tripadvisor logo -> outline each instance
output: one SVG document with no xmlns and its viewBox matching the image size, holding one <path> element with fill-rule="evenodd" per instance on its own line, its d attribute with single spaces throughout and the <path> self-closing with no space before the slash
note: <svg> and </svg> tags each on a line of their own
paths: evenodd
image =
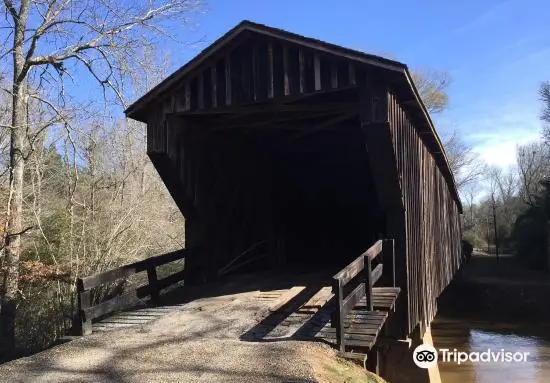
<svg viewBox="0 0 550 383">
<path fill-rule="evenodd" d="M 477 363 L 496 363 L 501 362 L 508 363 L 512 362 L 521 363 L 526 363 L 530 352 L 510 352 L 503 349 L 496 351 L 489 349 L 482 352 L 461 352 L 456 349 L 452 350 L 448 349 L 440 349 L 439 352 L 432 346 L 427 344 L 421 344 L 413 351 L 413 361 L 418 367 L 427 369 L 437 364 L 439 354 L 441 354 L 441 362 L 453 362 L 459 365 L 466 362 Z"/>
<path fill-rule="evenodd" d="M 418 367 L 427 369 L 433 366 L 437 363 L 438 357 L 438 353 L 436 349 L 432 346 L 428 344 L 424 344 L 417 346 L 413 353 L 413 361 Z"/>
</svg>

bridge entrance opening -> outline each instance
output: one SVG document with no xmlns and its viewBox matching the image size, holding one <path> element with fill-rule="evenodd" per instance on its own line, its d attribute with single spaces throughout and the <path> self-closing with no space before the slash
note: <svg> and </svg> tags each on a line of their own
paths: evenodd
<svg viewBox="0 0 550 383">
<path fill-rule="evenodd" d="M 245 271 L 272 269 L 295 271 L 326 269 L 340 269 L 382 237 L 385 224 L 383 214 L 379 207 L 365 142 L 357 114 L 329 108 L 330 97 L 335 97 L 329 93 L 324 100 L 317 99 L 315 103 L 297 103 L 275 107 L 268 105 L 240 108 L 238 113 L 186 116 L 172 121 L 169 128 L 173 137 L 180 142 L 174 146 L 186 153 L 187 168 L 195 189 L 195 198 L 190 203 L 196 213 L 187 218 L 186 236 L 189 247 L 195 245 L 201 248 L 201 260 L 189 259 L 189 266 L 220 275 Z M 356 98 L 355 92 L 340 92 L 339 99 L 352 98 Z"/>
</svg>

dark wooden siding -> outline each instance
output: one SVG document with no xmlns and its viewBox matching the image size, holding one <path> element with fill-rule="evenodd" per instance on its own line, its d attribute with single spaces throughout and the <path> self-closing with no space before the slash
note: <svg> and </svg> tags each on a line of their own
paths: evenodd
<svg viewBox="0 0 550 383">
<path fill-rule="evenodd" d="M 205 65 L 190 73 L 163 95 L 169 97 L 170 108 L 164 111 L 168 113 L 208 110 L 228 106 L 242 105 L 265 100 L 342 88 L 355 85 L 355 68 L 359 64 L 332 55 L 264 36 L 249 34 L 244 43 L 221 52 L 210 59 Z"/>
<path fill-rule="evenodd" d="M 436 299 L 451 280 L 461 261 L 460 241 L 461 237 L 458 205 L 433 156 L 429 151 L 393 93 L 389 93 L 389 100 L 388 104 L 390 125 L 405 209 L 406 231 L 407 273 L 409 317 L 409 332 L 419 323 L 423 329 L 434 317 L 437 310 Z"/>
</svg>

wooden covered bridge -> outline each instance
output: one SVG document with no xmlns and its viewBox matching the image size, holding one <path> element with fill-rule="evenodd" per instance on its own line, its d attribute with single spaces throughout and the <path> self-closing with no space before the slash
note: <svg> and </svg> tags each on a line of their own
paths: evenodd
<svg viewBox="0 0 550 383">
<path fill-rule="evenodd" d="M 390 311 L 396 319 L 392 330 L 395 337 L 405 337 L 419 327 L 421 334 L 436 314 L 437 298 L 450 281 L 462 262 L 460 218 L 461 206 L 453 176 L 434 126 L 404 64 L 246 21 L 238 25 L 128 108 L 126 116 L 147 124 L 147 152 L 186 220 L 186 248 L 197 249 L 186 258 L 182 276 L 189 285 L 209 282 L 222 275 L 271 270 L 273 274 L 284 272 L 325 271 L 333 280 L 333 306 L 328 306 L 339 349 L 371 348 Z M 159 283 L 152 267 L 142 264 L 134 270 L 148 270 L 151 285 L 144 292 L 155 296 Z M 81 282 L 81 295 L 88 300 L 86 288 L 92 286 L 90 277 Z M 88 308 L 90 302 L 84 302 L 83 322 Z M 120 271 L 108 276 L 117 277 L 126 275 Z"/>
</svg>

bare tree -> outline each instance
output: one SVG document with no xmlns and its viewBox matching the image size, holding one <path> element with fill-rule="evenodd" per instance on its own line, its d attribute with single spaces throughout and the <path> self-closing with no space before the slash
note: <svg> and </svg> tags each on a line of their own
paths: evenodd
<svg viewBox="0 0 550 383">
<path fill-rule="evenodd" d="M 461 193 L 468 185 L 476 182 L 482 177 L 486 170 L 486 166 L 480 158 L 478 153 L 474 152 L 472 147 L 465 143 L 455 130 L 454 132 L 445 139 L 443 143 L 451 169 L 454 175 L 457 187 Z"/>
<path fill-rule="evenodd" d="M 543 108 L 540 117 L 545 124 L 543 131 L 544 137 L 547 144 L 550 144 L 550 82 L 547 81 L 542 83 L 540 87 L 539 92 L 540 98 L 543 104 Z"/>
<path fill-rule="evenodd" d="M 537 196 L 542 192 L 543 188 L 541 181 L 550 174 L 550 154 L 548 151 L 548 146 L 540 142 L 528 144 L 522 146 L 518 146 L 517 151 L 517 158 L 518 170 L 521 184 L 520 191 L 520 195 L 525 203 L 531 206 L 534 206 Z"/>
<path fill-rule="evenodd" d="M 411 74 L 414 82 L 427 109 L 431 113 L 438 113 L 447 108 L 449 100 L 448 98 L 447 89 L 451 81 L 450 75 L 445 72 L 433 70 L 415 70 Z"/>
<path fill-rule="evenodd" d="M 496 254 L 497 264 L 499 261 L 499 240 L 497 215 L 499 198 L 498 194 L 500 189 L 500 185 L 503 174 L 502 169 L 497 167 L 491 167 L 489 170 L 489 198 L 491 209 L 492 220 L 494 237 L 494 243 Z"/>
<path fill-rule="evenodd" d="M 26 115 L 29 100 L 34 99 L 48 106 L 53 114 L 53 121 L 47 121 L 46 126 L 61 120 L 66 128 L 69 123 L 62 112 L 66 99 L 65 83 L 67 79 L 74 81 L 74 74 L 81 75 L 83 69 L 103 88 L 105 98 L 111 90 L 119 101 L 124 99 L 124 76 L 144 46 L 154 46 L 156 36 L 164 33 L 165 22 L 177 20 L 186 25 L 189 12 L 194 11 L 199 4 L 199 0 L 157 0 L 128 2 L 113 0 L 72 1 L 68 0 L 3 0 L 3 12 L 6 16 L 0 22 L 6 49 L 0 52 L 0 61 L 7 62 L 11 73 L 11 84 L 6 90 L 11 96 L 11 120 L 7 127 L 10 131 L 9 195 L 7 203 L 7 224 L 4 233 L 4 273 L 0 317 L 0 338 L 4 353 L 11 352 L 15 346 L 15 321 L 21 249 L 21 237 L 30 227 L 23 227 L 23 195 L 25 162 L 33 148 L 27 137 L 29 125 Z"/>
</svg>

